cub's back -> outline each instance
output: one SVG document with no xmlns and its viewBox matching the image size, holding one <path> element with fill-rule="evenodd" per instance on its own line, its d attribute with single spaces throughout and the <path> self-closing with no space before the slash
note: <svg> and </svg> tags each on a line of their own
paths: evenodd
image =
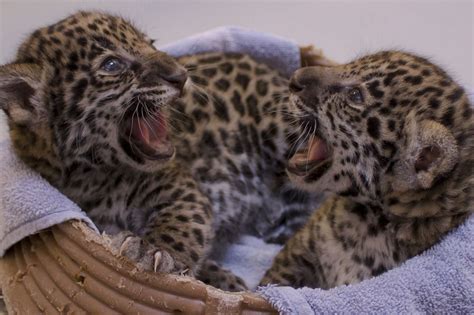
<svg viewBox="0 0 474 315">
<path fill-rule="evenodd" d="M 192 172 L 210 198 L 217 213 L 217 226 L 223 223 L 225 234 L 231 229 L 240 229 L 252 218 L 253 233 L 267 235 L 267 230 L 290 218 L 289 226 L 299 226 L 311 208 L 306 195 L 293 189 L 286 179 L 285 169 L 286 161 L 295 138 L 288 130 L 293 119 L 286 115 L 288 99 L 287 80 L 275 70 L 245 54 L 227 53 L 207 53 L 183 57 L 178 60 L 189 70 L 190 78 L 183 97 L 180 101 L 176 102 L 170 112 L 172 125 L 176 133 L 175 141 L 178 160 L 191 167 Z M 270 238 L 282 238 L 273 234 Z M 285 233 L 292 233 L 285 229 Z"/>
</svg>

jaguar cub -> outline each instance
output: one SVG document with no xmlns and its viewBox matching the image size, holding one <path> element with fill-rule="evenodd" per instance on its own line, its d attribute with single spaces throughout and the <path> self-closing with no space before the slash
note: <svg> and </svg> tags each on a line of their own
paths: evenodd
<svg viewBox="0 0 474 315">
<path fill-rule="evenodd" d="M 259 234 L 268 239 L 286 238 L 291 228 L 286 229 L 282 235 L 272 234 L 272 227 L 284 221 L 297 226 L 301 223 L 292 217 L 304 218 L 313 200 L 284 182 L 284 167 L 292 139 L 288 121 L 279 109 L 288 102 L 286 80 L 277 72 L 243 54 L 212 53 L 183 57 L 177 61 L 155 48 L 149 38 L 122 18 L 95 12 L 80 12 L 50 26 L 37 30 L 20 46 L 15 62 L 0 67 L 0 104 L 7 116 L 14 148 L 19 157 L 80 206 L 101 229 L 113 235 L 113 244 L 125 255 L 139 262 L 142 268 L 165 272 L 186 272 L 223 289 L 236 290 L 246 287 L 241 281 L 228 272 L 222 270 L 209 258 L 217 253 L 226 240 L 244 232 Z M 325 61 L 316 54 L 304 50 L 309 60 Z"/>
<path fill-rule="evenodd" d="M 288 174 L 294 183 L 308 191 L 324 191 L 333 195 L 314 214 L 306 226 L 290 239 L 262 280 L 261 284 L 276 283 L 284 285 L 329 288 L 344 284 L 355 283 L 377 275 L 395 267 L 438 242 L 444 235 L 464 221 L 474 211 L 474 121 L 471 104 L 463 89 L 442 70 L 425 59 L 404 52 L 388 51 L 364 57 L 348 64 L 332 67 L 307 67 L 295 72 L 290 82 L 292 111 L 302 125 L 301 136 L 307 139 L 306 145 L 289 160 Z"/>
</svg>

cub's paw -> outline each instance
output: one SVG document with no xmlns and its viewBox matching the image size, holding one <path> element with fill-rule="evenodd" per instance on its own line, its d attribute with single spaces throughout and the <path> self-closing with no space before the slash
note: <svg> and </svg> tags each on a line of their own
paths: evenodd
<svg viewBox="0 0 474 315">
<path fill-rule="evenodd" d="M 143 270 L 159 272 L 193 276 L 191 269 L 173 254 L 173 252 L 160 248 L 161 247 L 150 243 L 142 238 L 137 236 L 130 232 L 124 231 L 110 237 L 112 247 L 116 249 L 119 255 L 124 256 L 135 262 L 140 270 Z"/>
<path fill-rule="evenodd" d="M 213 286 L 222 290 L 231 291 L 235 292 L 248 290 L 248 289 L 243 280 L 239 277 L 232 273 L 230 270 L 223 268 L 215 262 L 211 260 L 206 260 L 202 265 L 198 273 L 197 278 L 205 283 Z"/>
<path fill-rule="evenodd" d="M 270 284 L 274 285 L 283 286 L 298 286 L 301 281 L 301 277 L 299 279 L 295 272 L 291 272 L 291 270 L 283 271 L 279 270 L 275 270 L 275 266 L 274 266 L 269 271 L 268 269 L 264 276 L 259 282 L 258 286 L 265 286 Z"/>
<path fill-rule="evenodd" d="M 270 277 L 271 276 L 265 275 L 260 281 L 258 285 L 259 286 L 265 286 L 271 284 L 279 284 L 279 281 Z"/>
</svg>

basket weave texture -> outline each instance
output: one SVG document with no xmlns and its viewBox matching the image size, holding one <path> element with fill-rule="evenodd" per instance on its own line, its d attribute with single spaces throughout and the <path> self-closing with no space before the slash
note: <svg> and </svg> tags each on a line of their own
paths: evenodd
<svg viewBox="0 0 474 315">
<path fill-rule="evenodd" d="M 234 293 L 222 291 L 191 278 L 182 276 L 160 274 L 137 270 L 136 266 L 126 258 L 115 255 L 103 238 L 90 229 L 86 224 L 76 221 L 70 221 L 53 227 L 23 240 L 11 248 L 4 258 L 0 259 L 0 283 L 9 314 L 81 314 L 85 313 L 102 314 L 164 314 L 168 313 L 197 314 L 277 314 L 267 302 L 257 295 L 249 292 Z"/>
</svg>

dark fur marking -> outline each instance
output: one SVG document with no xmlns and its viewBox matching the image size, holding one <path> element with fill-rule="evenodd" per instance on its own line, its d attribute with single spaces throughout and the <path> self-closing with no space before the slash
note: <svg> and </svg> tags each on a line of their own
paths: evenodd
<svg viewBox="0 0 474 315">
<path fill-rule="evenodd" d="M 381 98 L 384 96 L 384 92 L 378 88 L 380 84 L 380 82 L 378 81 L 374 81 L 370 83 L 369 82 L 368 89 L 370 94 L 375 98 Z"/>
<path fill-rule="evenodd" d="M 463 96 L 464 92 L 465 91 L 461 88 L 456 88 L 451 94 L 447 96 L 448 100 L 452 102 L 456 102 L 458 100 Z"/>
<path fill-rule="evenodd" d="M 235 91 L 234 91 L 232 96 L 231 101 L 233 105 L 235 110 L 242 116 L 245 114 L 245 108 L 242 102 L 240 94 Z"/>
<path fill-rule="evenodd" d="M 232 72 L 234 68 L 234 67 L 231 63 L 227 62 L 225 62 L 219 65 L 219 69 L 226 74 L 228 74 Z"/>
<path fill-rule="evenodd" d="M 204 107 L 208 104 L 209 100 L 209 97 L 204 93 L 202 93 L 194 91 L 192 93 L 192 97 L 194 101 L 198 103 L 200 106 Z"/>
<path fill-rule="evenodd" d="M 202 231 L 198 229 L 193 229 L 192 232 L 195 238 L 199 245 L 203 246 L 204 244 L 204 237 Z"/>
<path fill-rule="evenodd" d="M 199 224 L 205 224 L 205 222 L 201 215 L 197 214 L 193 214 L 192 219 L 193 217 L 193 221 Z"/>
<path fill-rule="evenodd" d="M 380 121 L 378 118 L 374 117 L 370 117 L 367 121 L 367 131 L 372 138 L 377 139 L 380 137 Z"/>
<path fill-rule="evenodd" d="M 332 160 L 330 160 L 325 162 L 321 165 L 319 165 L 316 169 L 312 169 L 310 172 L 304 179 L 305 182 L 313 182 L 319 180 L 326 172 L 330 168 L 332 164 Z"/>
<path fill-rule="evenodd" d="M 226 91 L 229 89 L 230 85 L 229 81 L 223 78 L 222 78 L 215 82 L 215 85 L 217 89 L 225 92 Z"/>
<path fill-rule="evenodd" d="M 244 90 L 246 90 L 250 81 L 250 79 L 247 75 L 241 74 L 239 73 L 236 78 L 236 83 L 240 85 Z"/>
<path fill-rule="evenodd" d="M 258 105 L 258 101 L 256 97 L 252 94 L 247 97 L 246 101 L 248 114 L 254 119 L 256 123 L 259 123 L 261 120 L 260 111 L 259 113 Z"/>
<path fill-rule="evenodd" d="M 265 96 L 267 94 L 268 90 L 268 82 L 267 82 L 263 80 L 258 80 L 256 86 L 257 93 L 261 96 Z"/>
<path fill-rule="evenodd" d="M 202 70 L 202 74 L 207 77 L 210 78 L 214 77 L 217 73 L 217 69 L 215 68 L 207 68 Z"/>
<path fill-rule="evenodd" d="M 226 102 L 220 97 L 216 95 L 213 95 L 213 103 L 215 111 L 216 116 L 222 120 L 228 122 L 230 120 Z"/>
</svg>

